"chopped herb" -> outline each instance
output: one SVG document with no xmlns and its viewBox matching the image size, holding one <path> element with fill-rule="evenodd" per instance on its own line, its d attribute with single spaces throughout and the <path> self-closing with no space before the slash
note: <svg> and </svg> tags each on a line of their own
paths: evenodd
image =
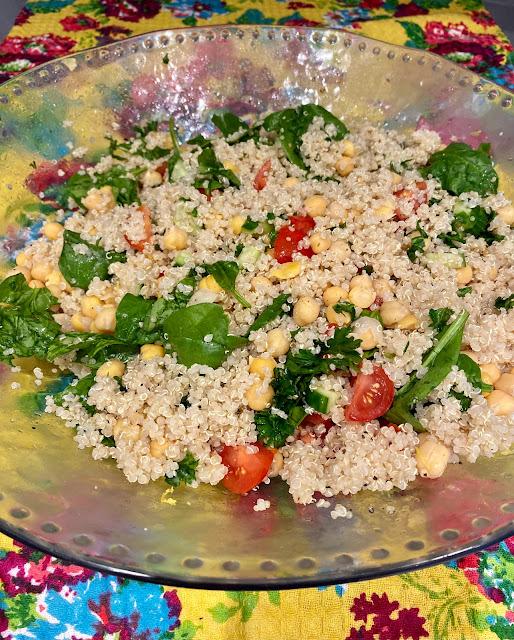
<svg viewBox="0 0 514 640">
<path fill-rule="evenodd" d="M 179 463 L 178 468 L 174 476 L 170 477 L 165 477 L 165 482 L 173 487 L 177 487 L 181 484 L 189 485 L 196 480 L 196 472 L 198 465 L 198 459 L 196 458 L 188 451 Z"/>
<path fill-rule="evenodd" d="M 472 287 L 470 286 L 466 286 L 468 287 L 459 288 L 457 291 L 457 296 L 462 298 L 463 297 L 472 292 Z"/>
<path fill-rule="evenodd" d="M 211 119 L 213 123 L 220 131 L 229 144 L 233 144 L 245 141 L 258 136 L 258 133 L 256 129 L 251 129 L 247 123 L 234 114 L 228 111 L 222 111 L 213 115 Z"/>
<path fill-rule="evenodd" d="M 192 144 L 198 144 L 202 147 L 202 151 L 198 157 L 198 173 L 194 183 L 195 188 L 204 190 L 208 196 L 215 190 L 221 190 L 229 186 L 239 187 L 241 183 L 239 179 L 232 170 L 226 169 L 216 156 L 212 144 L 201 136 L 198 136 L 189 142 Z"/>
<path fill-rule="evenodd" d="M 501 309 L 503 308 L 507 310 L 513 309 L 514 307 L 514 293 L 509 296 L 504 298 L 500 297 L 497 297 L 495 301 L 494 305 L 497 309 Z"/>
<path fill-rule="evenodd" d="M 457 399 L 461 406 L 461 411 L 467 411 L 471 405 L 472 399 L 467 396 L 462 392 L 458 392 L 454 389 L 449 390 L 449 395 Z"/>
<path fill-rule="evenodd" d="M 383 322 L 379 311 L 377 310 L 363 309 L 360 314 L 359 317 L 369 317 L 374 319 L 378 321 L 383 327 Z"/>
<path fill-rule="evenodd" d="M 369 275 L 371 275 L 372 274 L 374 270 L 372 266 L 370 265 L 365 265 L 361 270 Z"/>
<path fill-rule="evenodd" d="M 89 286 L 93 278 L 97 277 L 101 280 L 108 279 L 109 266 L 116 262 L 126 262 L 126 254 L 122 252 L 106 251 L 98 244 L 93 244 L 86 241 L 76 232 L 65 229 L 63 246 L 59 261 L 59 268 L 64 277 L 70 285 L 86 290 Z"/>
<path fill-rule="evenodd" d="M 446 307 L 442 308 L 434 309 L 429 309 L 430 325 L 436 332 L 440 332 L 447 324 L 451 317 L 453 313 L 452 309 Z"/>
<path fill-rule="evenodd" d="M 171 117 L 169 121 L 169 133 L 172 143 L 173 150 L 168 160 L 168 178 L 170 182 L 180 177 L 185 173 L 185 169 L 180 150 L 180 148 L 175 128 L 174 119 Z"/>
<path fill-rule="evenodd" d="M 242 230 L 249 232 L 255 231 L 259 225 L 259 221 L 254 221 L 249 217 L 247 217 L 245 223 L 241 226 Z"/>
<path fill-rule="evenodd" d="M 236 246 L 234 254 L 235 254 L 235 257 L 239 257 L 244 248 L 244 244 L 240 243 L 239 242 Z"/>
<path fill-rule="evenodd" d="M 168 65 L 169 63 L 169 57 L 168 53 L 165 53 L 162 59 L 162 63 L 165 65 Z"/>
<path fill-rule="evenodd" d="M 411 262 L 415 262 L 418 253 L 422 253 L 425 247 L 425 241 L 428 235 L 421 227 L 419 221 L 418 221 L 416 225 L 416 230 L 420 233 L 416 237 L 412 238 L 411 245 L 407 251 L 407 255 Z"/>
<path fill-rule="evenodd" d="M 349 302 L 340 302 L 333 305 L 333 308 L 336 313 L 348 313 L 352 322 L 356 318 L 356 310 L 355 305 Z"/>
<path fill-rule="evenodd" d="M 493 391 L 493 386 L 484 382 L 482 379 L 480 367 L 475 361 L 464 353 L 460 353 L 458 357 L 457 364 L 458 368 L 464 372 L 469 383 L 475 388 L 483 392 L 489 392 Z"/>
<path fill-rule="evenodd" d="M 82 174 L 78 173 L 69 178 L 69 180 L 63 184 L 56 196 L 57 201 L 65 208 L 68 206 L 68 199 L 70 198 L 80 205 L 91 189 L 96 188 L 98 189 L 105 186 L 110 186 L 115 200 L 119 205 L 127 205 L 135 203 L 139 203 L 138 188 L 137 180 L 130 176 L 121 165 L 115 165 L 106 172 L 96 174 L 92 177 L 87 173 Z"/>
<path fill-rule="evenodd" d="M 439 235 L 445 244 L 451 247 L 458 248 L 462 243 L 466 242 L 467 236 L 471 235 L 478 238 L 483 238 L 486 242 L 489 245 L 496 241 L 501 241 L 504 237 L 489 230 L 489 226 L 494 218 L 494 213 L 487 213 L 485 209 L 479 206 L 472 208 L 466 207 L 463 203 L 459 202 L 454 206 L 454 217 L 452 223 L 452 232 Z"/>
<path fill-rule="evenodd" d="M 103 436 L 101 443 L 103 445 L 109 447 L 115 447 L 116 443 L 114 437 L 110 436 Z"/>
</svg>

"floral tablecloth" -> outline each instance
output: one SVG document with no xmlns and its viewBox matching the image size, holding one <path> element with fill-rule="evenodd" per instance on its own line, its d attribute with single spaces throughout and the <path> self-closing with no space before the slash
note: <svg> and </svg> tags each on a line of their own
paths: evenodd
<svg viewBox="0 0 514 640">
<path fill-rule="evenodd" d="M 456 562 L 413 573 L 373 581 L 315 589 L 266 592 L 224 592 L 175 589 L 116 578 L 62 562 L 0 535 L 0 638 L 48 640 L 188 640 L 239 639 L 260 640 L 337 640 L 393 640 L 431 638 L 435 640 L 514 639 L 514 538 Z M 433 51 L 472 69 L 508 88 L 514 89 L 514 56 L 511 45 L 478 0 L 217 0 L 31 0 L 21 12 L 11 33 L 0 45 L 0 82 L 54 57 L 159 28 L 224 23 L 344 26 L 379 39 Z"/>
</svg>

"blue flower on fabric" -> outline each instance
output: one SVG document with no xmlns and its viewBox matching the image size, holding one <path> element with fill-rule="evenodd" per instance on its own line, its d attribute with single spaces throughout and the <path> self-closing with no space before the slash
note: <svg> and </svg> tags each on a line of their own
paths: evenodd
<svg viewBox="0 0 514 640">
<path fill-rule="evenodd" d="M 347 589 L 347 584 L 337 584 L 333 586 L 335 592 L 338 597 L 341 597 L 346 593 Z M 333 587 L 324 586 L 320 586 L 319 588 L 318 586 L 318 591 L 325 591 L 332 588 Z"/>
<path fill-rule="evenodd" d="M 209 19 L 215 14 L 219 15 L 229 13 L 229 10 L 223 0 L 204 0 L 200 1 L 182 0 L 167 0 L 163 3 L 163 7 L 171 10 L 174 16 L 181 18 L 192 16 L 197 19 Z"/>
</svg>

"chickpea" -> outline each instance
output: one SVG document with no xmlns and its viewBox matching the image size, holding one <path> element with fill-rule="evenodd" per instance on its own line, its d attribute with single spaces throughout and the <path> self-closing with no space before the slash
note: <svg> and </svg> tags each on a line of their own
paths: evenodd
<svg viewBox="0 0 514 640">
<path fill-rule="evenodd" d="M 326 306 L 332 306 L 343 300 L 347 299 L 348 295 L 348 291 L 339 286 L 330 286 L 326 288 L 323 294 L 323 300 Z"/>
<path fill-rule="evenodd" d="M 374 215 L 384 220 L 388 220 L 394 217 L 396 207 L 395 203 L 390 201 L 383 203 L 374 209 Z"/>
<path fill-rule="evenodd" d="M 31 272 L 32 279 L 39 280 L 43 282 L 46 281 L 52 270 L 52 266 L 49 264 L 44 262 L 40 262 L 32 267 Z"/>
<path fill-rule="evenodd" d="M 249 372 L 257 375 L 263 379 L 272 377 L 274 370 L 278 363 L 272 358 L 250 358 Z"/>
<path fill-rule="evenodd" d="M 117 420 L 113 427 L 113 435 L 116 441 L 121 438 L 126 439 L 133 442 L 138 440 L 140 436 L 140 426 L 132 422 L 130 422 L 126 419 Z"/>
<path fill-rule="evenodd" d="M 309 216 L 314 217 L 320 216 L 324 214 L 328 205 L 328 200 L 323 196 L 318 195 L 314 195 L 309 197 L 305 200 L 303 204 L 305 211 Z"/>
<path fill-rule="evenodd" d="M 395 172 L 391 171 L 391 180 L 393 185 L 397 185 L 401 183 L 402 181 L 402 176 L 399 174 Z"/>
<path fill-rule="evenodd" d="M 98 331 L 102 333 L 110 333 L 114 332 L 116 324 L 116 311 L 114 307 L 106 305 L 99 311 L 95 319 L 95 324 Z"/>
<path fill-rule="evenodd" d="M 165 354 L 165 350 L 163 346 L 156 344 L 145 344 L 140 347 L 141 360 L 150 360 L 154 358 L 162 358 Z"/>
<path fill-rule="evenodd" d="M 390 301 L 383 302 L 380 308 L 380 315 L 384 325 L 389 328 L 393 327 L 401 320 L 409 314 L 409 309 L 397 300 Z"/>
<path fill-rule="evenodd" d="M 19 253 L 18 253 L 15 259 L 16 265 L 22 267 L 27 267 L 29 263 L 29 259 L 25 252 L 21 252 Z"/>
<path fill-rule="evenodd" d="M 91 323 L 90 319 L 78 313 L 74 313 L 71 318 L 71 324 L 74 329 L 81 332 L 86 332 L 90 330 Z"/>
<path fill-rule="evenodd" d="M 271 280 L 264 276 L 259 275 L 252 278 L 251 281 L 252 288 L 255 290 L 268 288 L 273 285 L 272 284 Z"/>
<path fill-rule="evenodd" d="M 186 232 L 178 227 L 172 227 L 163 237 L 162 244 L 164 249 L 169 250 L 182 250 L 186 248 L 189 244 L 188 235 Z"/>
<path fill-rule="evenodd" d="M 230 223 L 230 227 L 233 233 L 237 235 L 241 233 L 242 231 L 243 224 L 245 223 L 245 217 L 241 215 L 236 215 L 231 218 Z"/>
<path fill-rule="evenodd" d="M 416 449 L 416 460 L 419 474 L 423 477 L 434 479 L 440 477 L 444 472 L 449 461 L 450 453 L 449 449 L 442 443 L 426 434 L 422 434 L 419 438 L 420 443 Z"/>
<path fill-rule="evenodd" d="M 290 339 L 287 333 L 283 330 L 279 328 L 271 329 L 267 334 L 267 352 L 276 357 L 286 354 L 290 348 Z"/>
<path fill-rule="evenodd" d="M 370 317 L 363 316 L 354 321 L 351 334 L 361 341 L 361 348 L 366 351 L 374 348 L 382 342 L 383 330 L 381 323 L 377 320 Z"/>
<path fill-rule="evenodd" d="M 378 295 L 383 297 L 387 294 L 391 294 L 393 290 L 388 280 L 380 278 L 373 281 L 373 287 Z"/>
<path fill-rule="evenodd" d="M 212 275 L 208 275 L 200 280 L 198 287 L 201 290 L 208 290 L 217 293 L 221 292 L 224 289 L 220 286 Z"/>
<path fill-rule="evenodd" d="M 343 150 L 342 152 L 343 156 L 350 157 L 350 158 L 355 156 L 356 154 L 356 149 L 354 143 L 349 140 L 345 139 L 343 142 Z"/>
<path fill-rule="evenodd" d="M 351 323 L 351 315 L 344 311 L 340 312 L 336 312 L 333 306 L 326 308 L 325 314 L 327 321 L 331 324 L 337 325 L 338 327 L 347 326 Z"/>
<path fill-rule="evenodd" d="M 125 365 L 122 361 L 115 359 L 103 363 L 97 371 L 96 376 L 99 377 L 121 377 L 124 373 L 125 369 Z"/>
<path fill-rule="evenodd" d="M 314 254 L 319 254 L 324 252 L 331 247 L 331 240 L 325 237 L 318 233 L 316 233 L 310 236 L 309 242 Z"/>
<path fill-rule="evenodd" d="M 374 287 L 373 280 L 368 274 L 364 273 L 359 275 L 354 276 L 350 281 L 350 288 L 359 287 L 369 288 L 373 289 Z"/>
<path fill-rule="evenodd" d="M 330 251 L 333 257 L 342 262 L 347 259 L 350 253 L 350 249 L 348 244 L 344 239 L 339 239 L 331 243 Z"/>
<path fill-rule="evenodd" d="M 290 189 L 294 187 L 299 184 L 299 182 L 298 178 L 294 177 L 289 177 L 284 180 L 282 186 L 287 189 Z"/>
<path fill-rule="evenodd" d="M 481 377 L 484 383 L 488 384 L 493 385 L 499 380 L 502 374 L 499 368 L 493 363 L 486 364 L 480 365 Z"/>
<path fill-rule="evenodd" d="M 284 464 L 283 457 L 282 453 L 280 451 L 276 451 L 273 458 L 272 463 L 269 470 L 267 474 L 269 478 L 277 477 L 282 469 Z"/>
<path fill-rule="evenodd" d="M 49 239 L 53 241 L 58 239 L 62 234 L 65 228 L 60 223 L 51 221 L 53 222 L 48 222 L 43 225 L 42 230 L 43 235 Z"/>
<path fill-rule="evenodd" d="M 249 408 L 258 411 L 263 410 L 270 406 L 272 400 L 274 395 L 274 389 L 269 385 L 264 385 L 262 381 L 258 381 L 250 386 L 245 393 L 246 400 Z"/>
<path fill-rule="evenodd" d="M 510 373 L 503 373 L 500 377 L 494 384 L 495 389 L 499 389 L 512 396 L 514 396 L 514 374 Z"/>
<path fill-rule="evenodd" d="M 293 318 L 298 326 L 305 326 L 311 324 L 318 318 L 320 311 L 320 304 L 313 298 L 309 296 L 301 296 L 295 304 L 293 310 Z"/>
<path fill-rule="evenodd" d="M 157 440 L 150 440 L 149 450 L 152 457 L 163 459 L 161 458 L 165 458 L 166 452 L 167 446 L 168 448 L 169 443 L 165 438 L 162 442 Z"/>
<path fill-rule="evenodd" d="M 335 166 L 336 171 L 341 177 L 345 177 L 349 175 L 353 171 L 355 167 L 355 163 L 350 157 L 342 156 L 337 162 Z"/>
<path fill-rule="evenodd" d="M 467 284 L 473 280 L 473 271 L 471 266 L 467 265 L 456 270 L 456 280 L 457 284 L 462 285 Z"/>
<path fill-rule="evenodd" d="M 103 213 L 113 209 L 116 204 L 111 186 L 105 186 L 98 189 L 94 188 L 89 191 L 86 197 L 82 199 L 82 203 L 86 209 L 90 211 L 93 210 Z"/>
<path fill-rule="evenodd" d="M 332 201 L 328 206 L 326 210 L 325 215 L 329 216 L 341 222 L 345 221 L 348 216 L 348 211 L 343 205 L 336 201 Z"/>
<path fill-rule="evenodd" d="M 495 389 L 487 396 L 487 402 L 493 413 L 497 416 L 505 416 L 514 412 L 514 397 L 504 391 L 499 389 Z"/>
<path fill-rule="evenodd" d="M 161 185 L 163 181 L 161 174 L 157 171 L 152 169 L 146 171 L 143 177 L 142 183 L 144 187 L 155 187 Z"/>
<path fill-rule="evenodd" d="M 356 306 L 364 309 L 368 308 L 372 305 L 376 298 L 376 294 L 373 288 L 365 287 L 361 286 L 357 286 L 350 289 L 348 296 L 350 302 Z"/>
<path fill-rule="evenodd" d="M 83 315 L 89 318 L 94 319 L 98 315 L 98 311 L 101 310 L 102 303 L 98 297 L 93 295 L 88 296 L 84 296 L 81 301 L 81 311 Z"/>
<path fill-rule="evenodd" d="M 413 313 L 409 313 L 396 324 L 396 328 L 403 330 L 414 330 L 419 326 L 419 322 L 417 317 Z"/>
<path fill-rule="evenodd" d="M 504 222 L 512 227 L 514 224 L 514 205 L 510 204 L 499 208 L 497 212 L 498 217 Z"/>
</svg>

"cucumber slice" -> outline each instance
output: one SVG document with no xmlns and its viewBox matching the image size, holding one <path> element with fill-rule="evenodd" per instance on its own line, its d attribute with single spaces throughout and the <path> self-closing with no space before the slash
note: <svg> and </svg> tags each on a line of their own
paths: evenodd
<svg viewBox="0 0 514 640">
<path fill-rule="evenodd" d="M 237 262 L 242 266 L 250 264 L 255 264 L 261 256 L 262 252 L 255 247 L 250 246 L 248 247 L 244 247 L 238 257 Z"/>
<path fill-rule="evenodd" d="M 338 399 L 337 393 L 331 390 L 325 389 L 322 387 L 318 387 L 311 390 L 307 396 L 307 403 L 317 412 L 324 414 L 329 413 L 336 403 Z"/>
</svg>

